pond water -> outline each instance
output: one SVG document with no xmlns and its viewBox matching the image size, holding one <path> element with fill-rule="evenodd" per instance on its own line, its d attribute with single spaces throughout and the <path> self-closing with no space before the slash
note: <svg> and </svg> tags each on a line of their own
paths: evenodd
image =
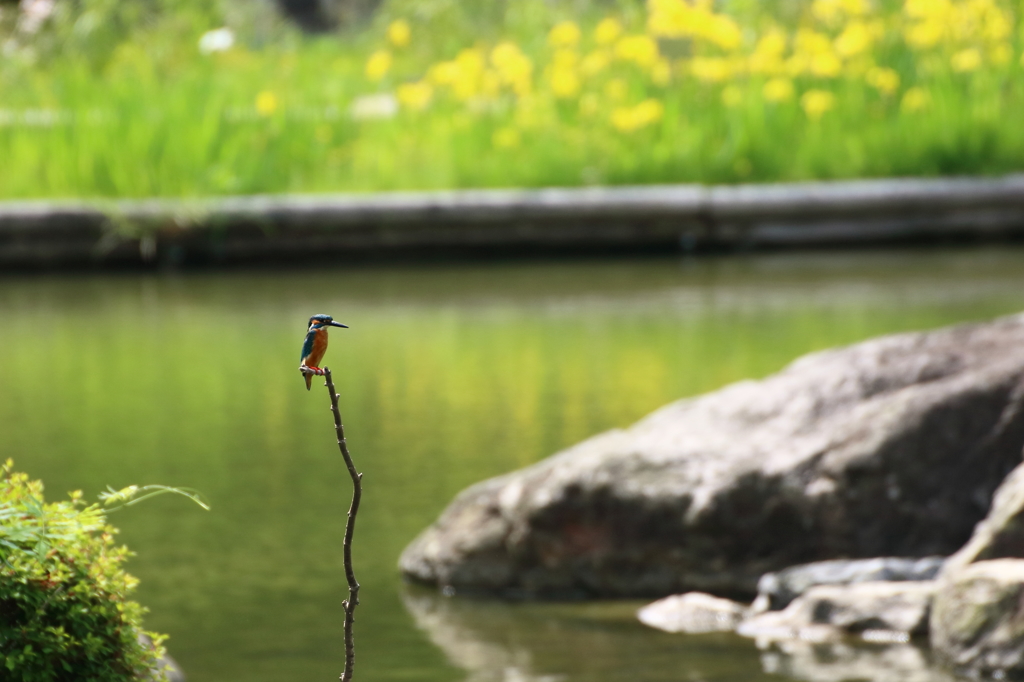
<svg viewBox="0 0 1024 682">
<path fill-rule="evenodd" d="M 108 485 L 160 483 L 199 488 L 213 507 L 208 513 L 182 499 L 158 498 L 111 517 L 136 555 L 129 567 L 141 580 L 138 599 L 150 608 L 147 627 L 170 634 L 168 646 L 193 682 L 335 680 L 341 669 L 342 532 L 351 486 L 336 449 L 326 393 L 319 380 L 308 394 L 296 369 L 306 321 L 312 313 L 330 313 L 352 329 L 332 331 L 326 363 L 336 373 L 349 443 L 366 485 L 355 544 L 356 572 L 363 586 L 356 624 L 357 680 L 491 681 L 669 680 L 858 679 L 933 679 L 917 649 L 759 649 L 735 636 L 678 637 L 647 630 L 633 619 L 638 602 L 510 603 L 444 597 L 404 586 L 395 568 L 399 552 L 465 485 L 536 461 L 603 429 L 627 425 L 668 401 L 775 371 L 803 353 L 884 333 L 983 319 L 1024 309 L 1024 250 L 1007 247 L 956 251 L 914 251 L 510 264 L 382 267 L 295 271 L 2 277 L 0 281 L 0 458 L 13 457 L 17 468 L 45 481 L 51 499 L 78 488 L 92 498 Z"/>
</svg>

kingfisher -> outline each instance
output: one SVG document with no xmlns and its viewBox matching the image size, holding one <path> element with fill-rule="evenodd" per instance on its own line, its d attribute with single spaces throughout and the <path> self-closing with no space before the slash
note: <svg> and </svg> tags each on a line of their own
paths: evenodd
<svg viewBox="0 0 1024 682">
<path fill-rule="evenodd" d="M 330 315 L 319 314 L 312 316 L 309 320 L 309 327 L 302 348 L 300 370 L 304 377 L 308 390 L 310 390 L 312 378 L 314 374 L 319 376 L 324 374 L 323 370 L 318 367 L 326 351 L 328 343 L 328 331 L 327 327 L 331 326 L 345 328 L 349 328 L 345 325 L 334 321 Z"/>
</svg>

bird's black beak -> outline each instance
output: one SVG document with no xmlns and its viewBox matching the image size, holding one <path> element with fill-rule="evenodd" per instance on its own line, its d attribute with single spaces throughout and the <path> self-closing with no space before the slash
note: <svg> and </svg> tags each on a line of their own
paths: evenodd
<svg viewBox="0 0 1024 682">
<path fill-rule="evenodd" d="M 344 328 L 348 328 L 348 326 L 337 322 L 333 322 L 328 323 L 332 326 Z"/>
</svg>

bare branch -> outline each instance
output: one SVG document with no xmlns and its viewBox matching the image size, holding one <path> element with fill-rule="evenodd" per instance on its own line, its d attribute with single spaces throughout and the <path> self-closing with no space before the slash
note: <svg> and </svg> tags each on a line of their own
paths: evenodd
<svg viewBox="0 0 1024 682">
<path fill-rule="evenodd" d="M 349 590 L 349 597 L 343 603 L 345 613 L 344 626 L 345 650 L 345 667 L 339 679 L 343 682 L 348 682 L 352 679 L 354 664 L 354 652 L 353 629 L 355 607 L 359 604 L 358 595 L 360 586 L 355 577 L 352 564 L 351 547 L 356 518 L 361 498 L 361 482 L 362 474 L 357 472 L 348 449 L 338 405 L 339 396 L 335 390 L 330 370 L 323 367 L 323 373 L 330 396 L 331 408 L 334 418 L 338 445 L 347 467 L 353 484 L 353 493 L 343 541 L 344 567 Z"/>
</svg>

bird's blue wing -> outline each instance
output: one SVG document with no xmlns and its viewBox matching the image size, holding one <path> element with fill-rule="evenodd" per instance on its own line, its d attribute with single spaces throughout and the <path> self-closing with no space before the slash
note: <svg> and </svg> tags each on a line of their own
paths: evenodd
<svg viewBox="0 0 1024 682">
<path fill-rule="evenodd" d="M 307 334 L 303 343 L 300 361 L 305 359 L 312 351 L 315 337 L 318 331 L 312 328 Z"/>
</svg>

